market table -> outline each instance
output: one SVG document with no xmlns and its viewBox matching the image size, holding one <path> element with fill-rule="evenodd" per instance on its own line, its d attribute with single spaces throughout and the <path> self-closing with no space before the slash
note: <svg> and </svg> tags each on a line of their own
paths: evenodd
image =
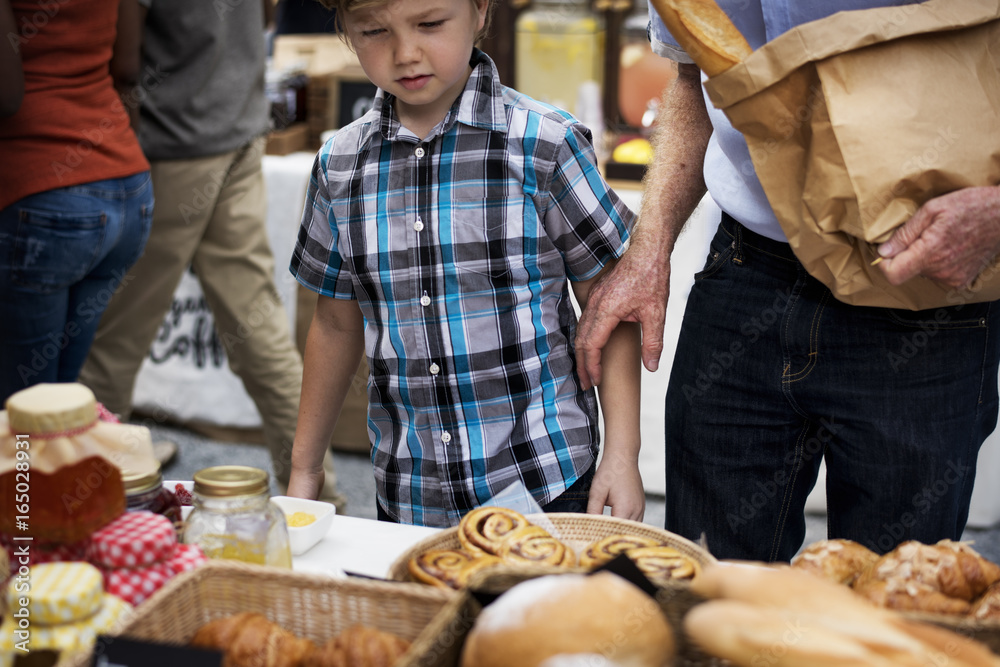
<svg viewBox="0 0 1000 667">
<path fill-rule="evenodd" d="M 293 557 L 293 570 L 333 576 L 342 576 L 346 573 L 382 578 L 386 577 L 390 567 L 397 557 L 417 542 L 438 533 L 441 529 L 336 515 L 325 537 L 313 547 L 301 555 Z"/>
</svg>

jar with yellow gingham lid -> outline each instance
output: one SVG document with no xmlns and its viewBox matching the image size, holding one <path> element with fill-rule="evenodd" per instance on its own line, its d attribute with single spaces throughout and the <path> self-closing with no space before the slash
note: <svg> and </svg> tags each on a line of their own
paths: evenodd
<svg viewBox="0 0 1000 667">
<path fill-rule="evenodd" d="M 82 562 L 42 563 L 30 568 L 27 580 L 31 590 L 24 596 L 28 602 L 28 611 L 33 624 L 50 625 L 72 622 L 90 616 L 100 607 L 104 593 L 102 576 L 99 570 L 91 564 Z M 11 586 L 8 592 L 8 607 L 13 608 L 19 605 L 17 598 L 23 597 Z"/>
<path fill-rule="evenodd" d="M 26 579 L 30 590 L 25 591 L 13 586 L 8 587 L 8 607 L 3 624 L 4 632 L 0 633 L 0 662 L 21 651 L 16 646 L 20 637 L 14 632 L 25 618 L 30 625 L 29 651 L 54 650 L 64 654 L 90 651 L 97 636 L 112 630 L 124 623 L 131 616 L 132 606 L 117 597 L 104 592 L 101 572 L 91 564 L 79 562 L 43 563 L 30 568 Z"/>
</svg>

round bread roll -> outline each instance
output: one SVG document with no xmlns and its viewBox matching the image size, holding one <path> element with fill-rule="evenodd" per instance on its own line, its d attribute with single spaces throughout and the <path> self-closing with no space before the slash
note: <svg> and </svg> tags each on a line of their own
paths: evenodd
<svg viewBox="0 0 1000 667">
<path fill-rule="evenodd" d="M 623 667 L 662 667 L 670 662 L 676 651 L 673 633 L 658 604 L 648 595 L 626 580 L 609 571 L 590 575 L 572 573 L 539 577 L 516 585 L 482 610 L 467 638 L 462 653 L 461 667 L 539 667 L 552 658 L 582 654 L 601 655 L 611 664 Z"/>
</svg>

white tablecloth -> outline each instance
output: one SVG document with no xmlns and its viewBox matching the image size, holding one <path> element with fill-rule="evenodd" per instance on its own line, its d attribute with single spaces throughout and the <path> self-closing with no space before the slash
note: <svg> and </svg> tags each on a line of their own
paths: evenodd
<svg viewBox="0 0 1000 667">
<path fill-rule="evenodd" d="M 386 577 L 390 567 L 399 556 L 417 542 L 437 534 L 441 529 L 393 523 L 336 515 L 324 539 L 303 554 L 293 557 L 293 570 L 341 577 L 344 572 L 382 578 Z"/>
</svg>

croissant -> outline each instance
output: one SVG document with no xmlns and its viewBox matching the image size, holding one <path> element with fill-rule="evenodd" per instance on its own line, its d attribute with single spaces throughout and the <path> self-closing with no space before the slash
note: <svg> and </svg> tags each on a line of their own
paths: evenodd
<svg viewBox="0 0 1000 667">
<path fill-rule="evenodd" d="M 943 540 L 932 546 L 915 541 L 905 542 L 883 556 L 868 570 L 861 575 L 853 585 L 854 590 L 876 604 L 896 609 L 956 614 L 968 613 L 972 601 L 984 593 L 992 584 L 1000 579 L 1000 567 L 982 557 L 967 545 L 949 540 Z"/>
<path fill-rule="evenodd" d="M 816 542 L 810 545 L 791 561 L 791 566 L 796 569 L 803 569 L 839 584 L 851 585 L 879 559 L 879 555 L 859 543 L 845 539 L 829 539 Z"/>
<path fill-rule="evenodd" d="M 1000 619 L 1000 582 L 993 584 L 981 597 L 976 600 L 969 612 L 969 616 L 977 620 L 996 619 Z"/>
<path fill-rule="evenodd" d="M 327 641 L 324 645 L 315 649 L 302 664 L 302 667 L 390 667 L 409 649 L 410 643 L 391 634 L 367 626 L 355 625 L 346 629 L 336 637 Z"/>
<path fill-rule="evenodd" d="M 224 653 L 223 667 L 302 667 L 304 658 L 317 648 L 312 641 L 298 637 L 274 623 L 261 614 L 245 612 L 211 621 L 200 628 L 190 642 L 192 646 L 219 650 Z"/>
</svg>

